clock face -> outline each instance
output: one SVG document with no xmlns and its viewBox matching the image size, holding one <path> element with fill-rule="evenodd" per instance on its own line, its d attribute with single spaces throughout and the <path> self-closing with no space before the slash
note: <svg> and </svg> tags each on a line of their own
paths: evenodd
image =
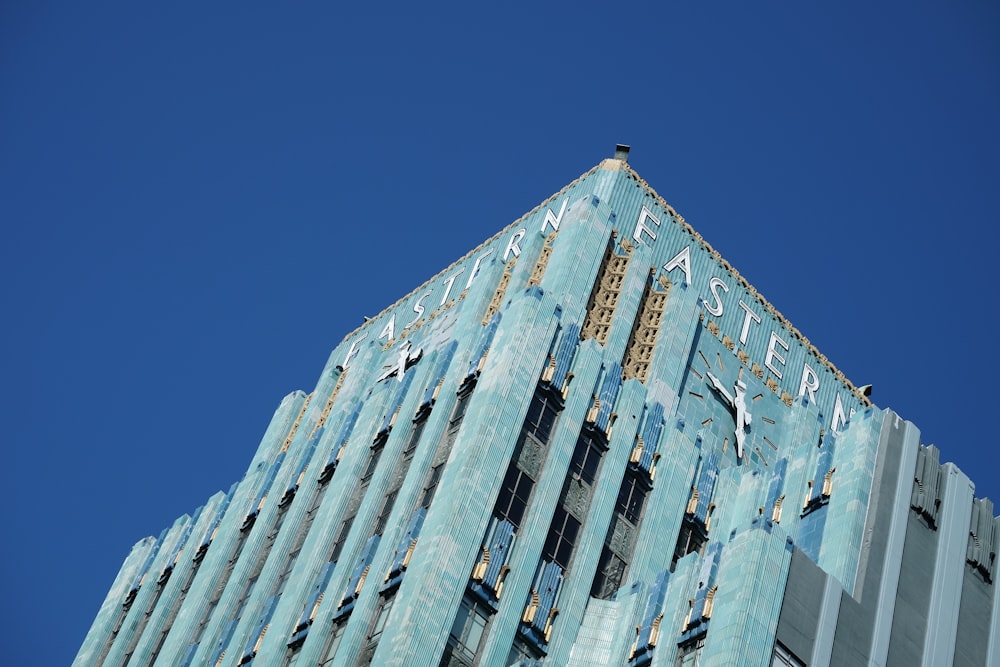
<svg viewBox="0 0 1000 667">
<path fill-rule="evenodd" d="M 752 369 L 749 360 L 745 363 L 706 329 L 701 332 L 697 347 L 689 362 L 680 408 L 686 424 L 695 427 L 702 438 L 702 446 L 715 448 L 720 461 L 728 464 L 766 467 L 778 459 L 777 424 L 788 408 Z"/>
</svg>

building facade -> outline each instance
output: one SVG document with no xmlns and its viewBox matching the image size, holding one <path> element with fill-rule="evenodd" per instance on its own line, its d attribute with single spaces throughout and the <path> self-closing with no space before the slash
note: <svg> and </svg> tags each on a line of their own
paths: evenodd
<svg viewBox="0 0 1000 667">
<path fill-rule="evenodd" d="M 129 552 L 74 663 L 78 665 L 321 665 L 629 665 L 1000 665 L 1000 596 L 995 585 L 998 523 L 990 500 L 977 498 L 969 478 L 920 441 L 918 428 L 888 410 L 878 409 L 627 165 L 627 147 L 619 151 L 343 339 L 310 393 L 294 392 L 282 400 L 243 479 Z"/>
</svg>

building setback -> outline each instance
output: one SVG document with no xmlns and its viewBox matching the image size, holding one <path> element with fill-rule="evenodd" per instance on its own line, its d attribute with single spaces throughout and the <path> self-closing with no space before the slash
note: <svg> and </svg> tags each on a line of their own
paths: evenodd
<svg viewBox="0 0 1000 667">
<path fill-rule="evenodd" d="M 626 146 L 342 340 L 311 393 L 295 392 L 283 398 L 242 480 L 129 552 L 76 658 L 75 665 L 267 665 L 326 666 L 383 665 L 760 665 L 1000 665 L 1000 596 L 994 584 L 998 526 L 990 500 L 977 498 L 970 478 L 921 442 L 918 428 L 889 410 L 879 410 L 723 259 L 627 163 Z"/>
</svg>

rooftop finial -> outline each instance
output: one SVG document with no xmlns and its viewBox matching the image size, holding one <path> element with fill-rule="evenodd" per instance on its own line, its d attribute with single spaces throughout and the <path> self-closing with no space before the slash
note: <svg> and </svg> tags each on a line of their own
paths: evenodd
<svg viewBox="0 0 1000 667">
<path fill-rule="evenodd" d="M 628 159 L 628 155 L 630 150 L 630 146 L 622 144 L 617 144 L 615 150 L 614 159 L 623 161 L 627 163 Z"/>
</svg>

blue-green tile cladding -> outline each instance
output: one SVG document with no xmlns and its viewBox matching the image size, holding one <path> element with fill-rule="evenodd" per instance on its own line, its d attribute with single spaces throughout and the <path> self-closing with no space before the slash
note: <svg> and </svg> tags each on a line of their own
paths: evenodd
<svg viewBox="0 0 1000 667">
<path fill-rule="evenodd" d="M 888 410 L 878 410 L 618 156 L 603 162 L 342 339 L 311 393 L 293 392 L 281 402 L 243 479 L 129 553 L 76 659 L 76 665 L 669 665 L 1000 664 L 1000 600 L 994 584 L 998 524 L 990 500 L 976 498 L 970 480 L 919 441 L 918 429 Z"/>
</svg>

